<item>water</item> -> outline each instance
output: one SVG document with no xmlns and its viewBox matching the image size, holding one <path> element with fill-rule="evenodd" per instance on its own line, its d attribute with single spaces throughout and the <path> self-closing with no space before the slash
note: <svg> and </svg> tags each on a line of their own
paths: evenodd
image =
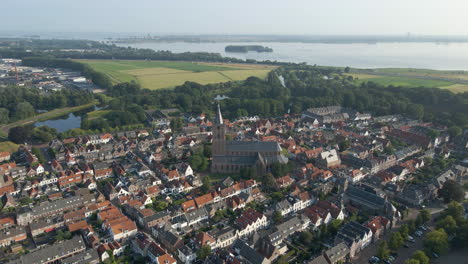
<svg viewBox="0 0 468 264">
<path fill-rule="evenodd" d="M 63 132 L 72 129 L 76 128 L 80 128 L 81 124 L 81 116 L 71 113 L 67 115 L 56 119 L 52 119 L 41 122 L 37 122 L 33 125 L 36 127 L 41 126 L 47 126 L 53 128 L 54 128 L 59 132 Z"/>
<path fill-rule="evenodd" d="M 47 126 L 53 128 L 54 128 L 59 132 L 63 132 L 72 129 L 81 127 L 81 124 L 82 116 L 91 111 L 95 111 L 103 109 L 103 107 L 93 106 L 73 113 L 69 113 L 69 114 L 58 118 L 52 119 L 47 120 L 42 122 L 38 122 L 34 123 L 35 128 L 36 127 L 43 126 Z"/>
<path fill-rule="evenodd" d="M 420 68 L 446 70 L 468 70 L 468 43 L 457 43 L 441 44 L 425 42 L 413 43 L 388 43 L 366 44 L 361 43 L 345 44 L 301 43 L 280 43 L 276 42 L 260 43 L 230 43 L 226 42 L 212 43 L 189 43 L 183 42 L 169 43 L 147 42 L 149 43 L 119 44 L 121 46 L 129 46 L 137 48 L 145 48 L 157 50 L 168 50 L 176 53 L 187 52 L 208 52 L 219 53 L 224 56 L 246 59 L 265 60 L 300 63 L 305 62 L 311 65 L 315 64 L 326 66 L 348 66 L 358 68 Z M 241 53 L 225 53 L 224 48 L 228 45 L 260 45 L 273 48 L 274 52 L 270 53 L 259 53 L 255 52 Z"/>
</svg>

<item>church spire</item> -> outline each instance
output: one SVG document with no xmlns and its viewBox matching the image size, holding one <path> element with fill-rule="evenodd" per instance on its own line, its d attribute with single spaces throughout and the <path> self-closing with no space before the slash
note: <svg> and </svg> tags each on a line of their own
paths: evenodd
<svg viewBox="0 0 468 264">
<path fill-rule="evenodd" d="M 217 115 L 216 113 L 215 122 L 217 124 L 223 124 L 223 120 L 220 108 L 220 106 L 218 103 Z"/>
</svg>

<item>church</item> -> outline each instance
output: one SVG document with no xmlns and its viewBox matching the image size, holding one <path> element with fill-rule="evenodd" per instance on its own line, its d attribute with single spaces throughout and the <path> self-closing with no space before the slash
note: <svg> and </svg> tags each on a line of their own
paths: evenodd
<svg viewBox="0 0 468 264">
<path fill-rule="evenodd" d="M 281 147 L 277 142 L 249 141 L 226 141 L 225 132 L 226 134 L 226 127 L 224 123 L 219 104 L 213 127 L 213 134 L 212 153 L 213 157 L 212 161 L 211 170 L 214 173 L 233 173 L 238 172 L 243 168 L 247 168 L 256 167 L 257 173 L 262 174 L 266 172 L 268 167 L 275 163 L 287 164 L 288 158 L 281 154 Z"/>
</svg>

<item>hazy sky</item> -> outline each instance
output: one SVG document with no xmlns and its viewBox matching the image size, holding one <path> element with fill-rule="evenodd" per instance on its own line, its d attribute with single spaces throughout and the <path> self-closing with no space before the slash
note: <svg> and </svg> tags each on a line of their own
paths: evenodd
<svg viewBox="0 0 468 264">
<path fill-rule="evenodd" d="M 307 35 L 322 34 L 403 34 L 410 32 L 415 34 L 460 35 L 468 35 L 468 0 L 463 0 L 0 0 L 0 30 L 36 32 L 141 32 L 167 34 L 299 34 Z"/>
</svg>

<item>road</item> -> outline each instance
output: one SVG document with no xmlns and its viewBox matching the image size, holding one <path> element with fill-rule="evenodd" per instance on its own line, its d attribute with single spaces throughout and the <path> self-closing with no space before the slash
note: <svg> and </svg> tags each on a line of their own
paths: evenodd
<svg viewBox="0 0 468 264">
<path fill-rule="evenodd" d="M 392 233 L 398 231 L 399 227 L 404 224 L 408 222 L 408 221 L 417 217 L 419 210 L 417 209 L 411 209 L 408 215 L 404 220 L 397 223 L 396 227 L 391 230 L 391 232 L 388 232 L 377 241 L 370 245 L 358 254 L 357 258 L 351 261 L 351 263 L 356 264 L 368 264 L 368 261 L 371 256 L 375 256 L 377 253 L 379 244 L 384 240 L 388 241 Z M 407 244 L 411 247 L 409 248 L 402 247 L 398 252 L 398 258 L 392 263 L 396 264 L 403 264 L 409 258 L 410 258 L 414 251 L 422 249 L 422 239 L 424 236 L 420 238 L 416 237 L 412 235 L 416 241 L 415 243 L 407 242 Z M 426 208 L 431 212 L 432 220 L 436 215 L 443 211 L 444 208 L 438 205 L 437 205 Z M 428 224 L 429 228 L 433 228 L 434 222 L 432 221 Z M 423 233 L 427 233 L 427 231 Z"/>
</svg>

